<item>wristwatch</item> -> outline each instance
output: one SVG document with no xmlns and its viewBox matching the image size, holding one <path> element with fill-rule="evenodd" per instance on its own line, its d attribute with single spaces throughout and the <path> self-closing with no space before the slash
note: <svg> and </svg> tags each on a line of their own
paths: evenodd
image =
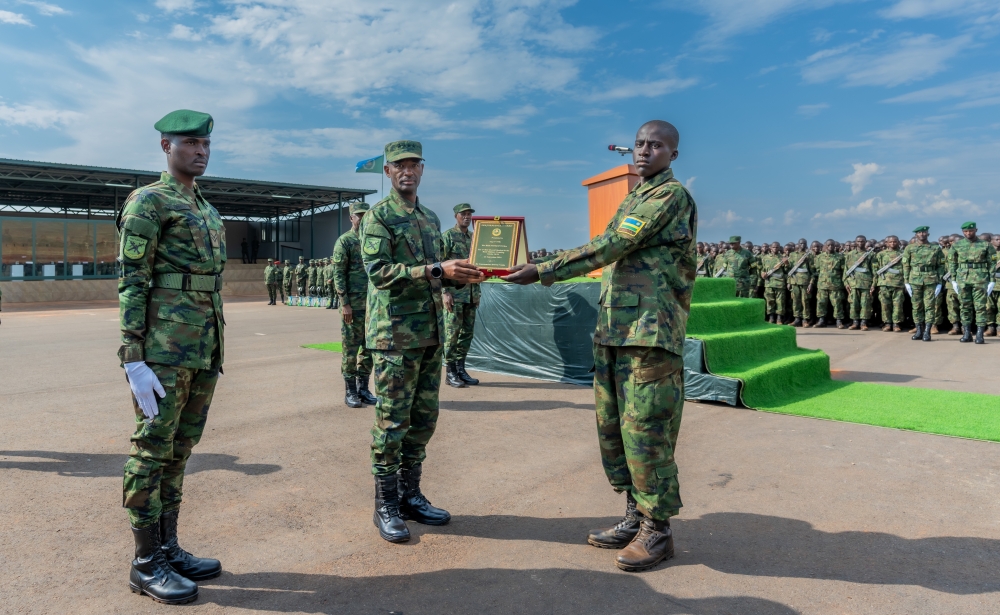
<svg viewBox="0 0 1000 615">
<path fill-rule="evenodd" d="M 430 272 L 431 277 L 435 279 L 441 279 L 444 272 L 440 262 L 438 262 L 431 265 Z"/>
</svg>

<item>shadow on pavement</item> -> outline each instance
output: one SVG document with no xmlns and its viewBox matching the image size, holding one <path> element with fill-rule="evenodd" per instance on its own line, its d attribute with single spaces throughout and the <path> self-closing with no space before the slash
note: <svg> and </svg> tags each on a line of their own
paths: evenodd
<svg viewBox="0 0 1000 615">
<path fill-rule="evenodd" d="M 693 614 L 792 615 L 798 612 L 775 601 L 745 596 L 723 596 L 697 599 L 677 597 L 651 589 L 641 575 L 619 572 L 601 572 L 567 569 L 510 570 L 506 569 L 454 569 L 426 573 L 368 578 L 351 578 L 315 574 L 268 572 L 249 574 L 228 574 L 202 584 L 198 602 L 276 612 L 309 612 L 357 614 L 393 613 L 405 615 L 453 613 L 498 614 L 629 614 L 684 615 Z"/>
<path fill-rule="evenodd" d="M 831 370 L 831 377 L 836 380 L 841 380 L 857 382 L 865 382 L 904 383 L 916 380 L 921 376 L 901 374 L 870 372 L 863 372 L 844 370 Z"/>
<path fill-rule="evenodd" d="M 572 390 L 576 391 L 581 389 L 581 385 L 574 384 L 531 380 L 523 378 L 528 381 L 510 382 L 481 382 L 478 387 L 494 388 L 509 389 L 514 388 L 537 389 Z M 469 368 L 470 372 L 475 370 Z M 489 372 L 479 372 L 483 374 Z"/>
<path fill-rule="evenodd" d="M 0 470 L 13 469 L 54 473 L 63 476 L 90 477 L 121 477 L 127 456 L 123 454 L 98 454 L 34 451 L 0 451 Z M 281 470 L 281 466 L 270 464 L 240 464 L 237 457 L 232 455 L 208 453 L 200 454 L 196 452 L 189 459 L 185 474 L 214 470 L 226 470 L 238 472 L 251 476 L 269 474 Z"/>
<path fill-rule="evenodd" d="M 677 556 L 670 565 L 702 565 L 727 574 L 788 578 L 825 579 L 877 585 L 916 585 L 938 591 L 956 594 L 976 594 L 1000 591 L 1000 575 L 996 574 L 995 563 L 1000 560 L 1000 540 L 972 537 L 936 537 L 909 539 L 886 533 L 858 531 L 824 532 L 801 520 L 746 513 L 711 513 L 695 519 L 672 518 Z M 619 517 L 575 518 L 536 518 L 498 515 L 494 516 L 455 516 L 449 525 L 427 531 L 436 533 L 503 540 L 530 540 L 584 545 L 590 529 L 608 527 L 618 521 Z"/>
<path fill-rule="evenodd" d="M 439 409 L 454 411 L 540 411 L 564 409 L 594 410 L 594 403 L 580 404 L 559 400 L 529 400 L 507 401 L 495 401 L 485 400 L 469 401 L 441 400 Z"/>
</svg>

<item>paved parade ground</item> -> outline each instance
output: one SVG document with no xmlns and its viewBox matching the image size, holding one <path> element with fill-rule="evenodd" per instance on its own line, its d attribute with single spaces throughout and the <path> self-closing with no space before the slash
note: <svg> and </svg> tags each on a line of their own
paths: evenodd
<svg viewBox="0 0 1000 615">
<path fill-rule="evenodd" d="M 998 444 L 692 403 L 686 405 L 677 454 L 684 507 L 673 523 L 677 556 L 647 573 L 629 574 L 614 568 L 614 552 L 587 546 L 586 531 L 615 522 L 625 502 L 610 489 L 599 464 L 591 389 L 483 373 L 481 386 L 458 390 L 442 387 L 442 414 L 424 466 L 424 491 L 434 504 L 451 510 L 453 521 L 440 529 L 410 524 L 413 540 L 397 546 L 380 539 L 371 521 L 374 489 L 368 457 L 373 408 L 345 408 L 339 354 L 301 348 L 305 344 L 340 340 L 337 311 L 266 305 L 263 300 L 226 303 L 226 362 L 203 439 L 191 458 L 180 520 L 181 545 L 198 555 L 222 559 L 223 576 L 203 583 L 198 601 L 184 607 L 166 607 L 128 592 L 127 580 L 133 542 L 121 501 L 121 476 L 133 420 L 128 388 L 114 353 L 119 345 L 117 304 L 91 304 L 49 309 L 4 306 L 0 338 L 0 560 L 3 570 L 2 613 L 206 613 L 229 612 L 385 614 L 493 613 L 714 614 L 870 613 L 874 615 L 1000 612 L 1000 448 Z M 998 337 L 976 348 L 944 335 L 931 344 L 910 341 L 908 333 L 800 330 L 799 345 L 828 351 L 836 378 L 997 394 Z"/>
</svg>

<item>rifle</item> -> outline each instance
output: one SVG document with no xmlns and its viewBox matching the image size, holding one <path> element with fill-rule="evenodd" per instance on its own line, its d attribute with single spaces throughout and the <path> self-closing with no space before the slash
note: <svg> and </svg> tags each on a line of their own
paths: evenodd
<svg viewBox="0 0 1000 615">
<path fill-rule="evenodd" d="M 786 255 L 774 268 L 763 275 L 763 279 L 767 279 L 777 272 L 782 266 L 788 262 L 788 258 Z"/>
<path fill-rule="evenodd" d="M 903 255 L 902 253 L 894 259 L 885 266 L 877 271 L 876 274 L 878 276 L 882 275 L 886 271 L 902 261 Z"/>
<path fill-rule="evenodd" d="M 809 251 L 807 250 L 799 260 L 794 265 L 791 270 L 792 273 L 796 273 L 797 271 L 809 256 Z"/>
<path fill-rule="evenodd" d="M 713 275 L 714 278 L 718 278 L 722 276 L 725 272 L 727 268 L 727 265 L 723 265 L 723 267 Z"/>
<path fill-rule="evenodd" d="M 696 272 L 700 272 L 704 266 L 709 256 L 709 255 L 706 254 L 701 260 L 701 261 L 697 263 Z"/>
<path fill-rule="evenodd" d="M 853 274 L 856 268 L 858 268 L 863 261 L 871 255 L 874 251 L 874 249 L 870 249 L 852 265 L 852 267 L 846 272 L 844 276 L 845 278 Z"/>
</svg>

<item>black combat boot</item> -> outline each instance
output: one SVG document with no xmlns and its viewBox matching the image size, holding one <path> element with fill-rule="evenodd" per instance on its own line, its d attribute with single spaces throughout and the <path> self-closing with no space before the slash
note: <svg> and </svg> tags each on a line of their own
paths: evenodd
<svg viewBox="0 0 1000 615">
<path fill-rule="evenodd" d="M 588 535 L 588 543 L 598 548 L 619 549 L 623 548 L 629 544 L 639 532 L 640 525 L 643 517 L 636 509 L 636 502 L 630 493 L 626 492 L 627 504 L 624 517 L 615 525 L 609 528 L 591 530 Z"/>
<path fill-rule="evenodd" d="M 357 395 L 363 403 L 370 405 L 375 405 L 377 402 L 377 397 L 372 394 L 369 388 L 369 381 L 370 375 L 366 374 L 358 374 L 357 379 Z"/>
<path fill-rule="evenodd" d="M 345 404 L 349 407 L 354 408 L 358 408 L 362 407 L 362 401 L 359 396 L 355 379 L 348 376 L 345 380 Z"/>
<path fill-rule="evenodd" d="M 923 331 L 924 327 L 923 323 L 917 323 L 915 327 L 915 331 L 911 338 L 913 340 L 921 340 L 923 337 Z"/>
<path fill-rule="evenodd" d="M 962 343 L 968 343 L 973 341 L 971 325 L 967 325 L 963 324 L 962 327 L 964 332 L 963 336 L 959 341 Z"/>
<path fill-rule="evenodd" d="M 147 595 L 157 602 L 168 604 L 183 604 L 196 600 L 198 596 L 198 587 L 196 583 L 182 576 L 169 565 L 160 544 L 160 522 L 145 528 L 132 528 L 135 544 L 135 558 L 131 564 L 129 585 L 132 592 Z"/>
<path fill-rule="evenodd" d="M 928 342 L 932 341 L 931 335 L 932 333 L 932 327 L 925 325 L 923 330 L 922 341 Z"/>
<path fill-rule="evenodd" d="M 399 475 L 400 500 L 399 509 L 400 517 L 405 520 L 412 520 L 418 523 L 435 526 L 446 525 L 452 518 L 448 511 L 434 507 L 420 491 L 420 482 L 422 470 L 422 464 L 418 464 L 409 469 L 401 468 Z"/>
<path fill-rule="evenodd" d="M 375 476 L 376 487 L 375 504 L 375 511 L 373 517 L 373 521 L 379 532 L 381 537 L 387 541 L 396 543 L 410 540 L 410 534 L 405 522 L 400 516 L 399 503 L 399 488 L 397 474 L 386 476 Z"/>
<path fill-rule="evenodd" d="M 985 344 L 984 336 L 985 330 L 985 326 L 977 326 L 977 330 L 975 340 L 975 344 Z"/>
<path fill-rule="evenodd" d="M 161 513 L 160 523 L 161 548 L 168 562 L 173 569 L 186 578 L 193 581 L 207 580 L 219 576 L 222 571 L 221 563 L 215 559 L 195 557 L 179 546 L 177 532 L 179 509 Z"/>
<path fill-rule="evenodd" d="M 836 326 L 837 328 L 842 330 L 847 328 L 843 323 L 842 319 L 836 319 Z"/>
<path fill-rule="evenodd" d="M 474 378 L 467 373 L 465 366 L 465 358 L 456 362 L 456 373 L 462 381 L 467 385 L 474 386 L 480 383 L 479 379 Z"/>
<path fill-rule="evenodd" d="M 818 321 L 814 326 L 814 328 L 824 328 L 827 326 L 825 321 L 825 317 L 819 317 Z"/>
<path fill-rule="evenodd" d="M 792 324 L 793 327 L 802 327 L 803 323 L 802 318 L 796 316 Z"/>
<path fill-rule="evenodd" d="M 674 556 L 674 548 L 671 529 L 668 521 L 658 521 L 643 517 L 640 529 L 635 538 L 621 551 L 616 559 L 616 565 L 624 571 L 635 572 L 646 570 L 652 568 L 662 561 Z"/>
<path fill-rule="evenodd" d="M 455 388 L 465 388 L 466 384 L 461 379 L 456 372 L 456 365 L 453 361 L 446 364 L 446 384 Z"/>
</svg>

